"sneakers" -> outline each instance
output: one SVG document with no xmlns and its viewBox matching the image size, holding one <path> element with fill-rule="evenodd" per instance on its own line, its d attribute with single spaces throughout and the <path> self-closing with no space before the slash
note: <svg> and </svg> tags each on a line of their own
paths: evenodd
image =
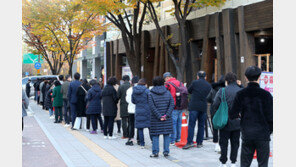
<svg viewBox="0 0 296 167">
<path fill-rule="evenodd" d="M 60 123 L 58 121 L 54 121 L 54 123 Z"/>
<path fill-rule="evenodd" d="M 204 146 L 201 144 L 197 144 L 197 148 L 200 148 Z"/>
<path fill-rule="evenodd" d="M 166 152 L 162 154 L 165 156 L 163 157 L 168 157 L 169 155 L 170 154 Z"/>
<path fill-rule="evenodd" d="M 188 144 L 188 143 L 181 149 L 188 149 L 192 147 L 194 147 L 194 146 L 193 142 L 192 144 Z"/>
<path fill-rule="evenodd" d="M 114 136 L 108 136 L 108 139 L 112 139 L 110 140 L 115 139 L 117 138 Z"/>
<path fill-rule="evenodd" d="M 222 164 L 222 162 L 219 167 L 227 167 L 227 165 L 226 164 Z"/>
<path fill-rule="evenodd" d="M 53 119 L 55 118 L 55 117 L 53 115 L 48 118 Z"/>
<path fill-rule="evenodd" d="M 145 146 L 140 146 L 141 149 L 145 149 Z"/>
<path fill-rule="evenodd" d="M 104 139 L 108 139 L 108 137 L 106 136 L 104 136 Z"/>
<path fill-rule="evenodd" d="M 91 134 L 97 134 L 97 132 L 95 131 L 91 131 L 90 135 Z"/>
<path fill-rule="evenodd" d="M 85 130 L 88 132 L 90 132 L 90 130 L 88 129 Z"/>
<path fill-rule="evenodd" d="M 173 142 L 169 144 L 172 146 L 175 146 L 175 143 Z"/>
<path fill-rule="evenodd" d="M 151 158 L 155 158 L 158 157 L 158 154 L 151 154 L 150 156 Z"/>
<path fill-rule="evenodd" d="M 236 164 L 235 163 L 231 163 L 231 166 L 229 167 L 236 167 Z"/>
<path fill-rule="evenodd" d="M 65 124 L 64 127 L 69 127 L 71 125 L 69 124 Z"/>
<path fill-rule="evenodd" d="M 220 152 L 221 150 L 220 146 L 217 142 L 215 145 L 215 152 Z"/>
<path fill-rule="evenodd" d="M 125 143 L 127 145 L 133 146 L 133 141 L 130 140 Z"/>
</svg>

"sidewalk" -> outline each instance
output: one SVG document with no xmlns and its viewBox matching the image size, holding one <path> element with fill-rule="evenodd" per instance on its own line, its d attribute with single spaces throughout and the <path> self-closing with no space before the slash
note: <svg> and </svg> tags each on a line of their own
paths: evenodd
<svg viewBox="0 0 296 167">
<path fill-rule="evenodd" d="M 70 128 L 66 128 L 61 124 L 54 124 L 53 120 L 49 119 L 48 112 L 45 111 L 32 100 L 30 102 L 30 106 L 34 113 L 34 116 L 44 132 L 64 161 L 67 166 L 98 166 L 102 167 L 107 166 L 126 166 L 137 167 L 141 166 L 150 167 L 175 167 L 179 166 L 188 167 L 198 166 L 215 167 L 219 166 L 219 159 L 220 155 L 213 151 L 215 146 L 212 142 L 212 140 L 204 140 L 204 147 L 200 148 L 192 148 L 188 150 L 183 150 L 174 146 L 170 146 L 170 154 L 169 158 L 164 158 L 162 154 L 163 139 L 160 135 L 160 156 L 158 159 L 150 158 L 152 144 L 149 137 L 148 129 L 144 129 L 146 148 L 142 150 L 135 142 L 133 146 L 126 146 L 124 142 L 128 141 L 120 139 L 121 136 L 117 136 L 118 138 L 114 140 L 107 140 L 103 138 L 103 134 L 99 132 L 96 136 L 83 130 L 75 131 L 70 130 Z M 255 158 L 252 163 L 252 167 L 258 166 Z M 269 167 L 272 167 L 272 156 L 269 160 Z M 117 126 L 114 126 L 114 132 L 117 132 Z M 240 160 L 240 152 L 239 150 L 238 161 Z M 272 149 L 272 141 L 271 143 L 271 151 Z M 239 166 L 239 161 L 236 165 Z"/>
</svg>

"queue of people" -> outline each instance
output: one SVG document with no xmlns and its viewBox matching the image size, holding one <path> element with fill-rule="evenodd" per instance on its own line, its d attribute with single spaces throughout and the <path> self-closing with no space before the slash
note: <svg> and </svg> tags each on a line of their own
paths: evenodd
<svg viewBox="0 0 296 167">
<path fill-rule="evenodd" d="M 100 132 L 103 133 L 105 139 L 116 139 L 113 130 L 115 121 L 118 126 L 118 133 L 123 133 L 121 139 L 127 139 L 126 145 L 132 146 L 135 141 L 141 148 L 145 148 L 144 129 L 147 128 L 149 132 L 149 137 L 152 142 L 152 153 L 150 157 L 159 157 L 159 136 L 163 135 L 163 154 L 165 157 L 169 156 L 170 151 L 169 147 L 180 141 L 181 135 L 181 125 L 182 115 L 188 108 L 189 114 L 189 118 L 187 143 L 183 148 L 185 150 L 196 146 L 198 148 L 203 147 L 205 124 L 207 117 L 207 102 L 211 103 L 210 111 L 211 121 L 219 109 L 222 102 L 226 101 L 228 108 L 228 120 L 224 127 L 217 129 L 213 129 L 213 141 L 215 144 L 215 151 L 221 153 L 220 159 L 221 167 L 226 167 L 228 147 L 228 141 L 230 140 L 231 151 L 230 155 L 231 167 L 236 167 L 237 157 L 240 141 L 240 136 L 242 136 L 241 162 L 240 166 L 247 167 L 251 164 L 254 151 L 257 150 L 259 167 L 264 167 L 268 165 L 269 146 L 270 136 L 273 131 L 273 99 L 270 93 L 260 88 L 258 83 L 262 71 L 257 67 L 251 66 L 246 69 L 245 76 L 249 84 L 244 88 L 238 80 L 236 74 L 229 72 L 216 83 L 209 84 L 206 80 L 207 74 L 203 71 L 199 71 L 194 82 L 186 88 L 183 83 L 174 78 L 170 72 L 164 73 L 162 77 L 158 76 L 152 80 L 153 87 L 149 89 L 145 79 L 135 76 L 131 79 L 128 75 L 122 76 L 123 84 L 118 85 L 118 80 L 114 77 L 110 77 L 103 88 L 102 83 L 94 79 L 89 82 L 86 79 L 80 80 L 80 74 L 75 72 L 73 81 L 71 81 L 71 76 L 61 77 L 55 81 L 40 81 L 35 88 L 36 92 L 35 100 L 48 110 L 51 119 L 54 111 L 55 117 L 54 123 L 60 123 L 64 121 L 66 126 L 70 126 L 70 122 L 72 122 L 71 130 L 78 130 L 81 126 L 81 120 L 76 128 L 75 123 L 81 117 L 87 117 L 86 129 L 92 134 L 97 134 L 98 130 L 98 120 L 100 125 Z M 198 129 L 196 137 L 196 145 L 193 141 L 196 122 L 198 122 Z M 90 121 L 92 126 L 92 131 L 90 131 Z M 136 130 L 136 140 L 134 139 L 135 135 Z"/>
</svg>

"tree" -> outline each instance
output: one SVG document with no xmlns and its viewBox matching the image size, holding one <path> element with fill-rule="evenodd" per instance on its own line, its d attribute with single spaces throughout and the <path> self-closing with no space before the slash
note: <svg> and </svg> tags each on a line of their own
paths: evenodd
<svg viewBox="0 0 296 167">
<path fill-rule="evenodd" d="M 157 16 L 153 3 L 164 1 L 162 0 L 140 0 L 143 4 L 147 4 L 147 7 L 158 32 L 159 32 L 161 38 L 165 45 L 165 48 L 175 67 L 177 72 L 177 79 L 184 81 L 184 75 L 187 58 L 190 57 L 190 48 L 189 41 L 190 43 L 189 34 L 189 27 L 187 19 L 188 15 L 194 10 L 204 7 L 211 6 L 218 6 L 224 3 L 227 0 L 171 0 L 174 5 L 168 12 L 172 12 L 177 21 L 180 38 L 180 42 L 174 45 L 168 42 L 169 37 L 166 37 L 159 24 L 159 19 Z M 175 55 L 176 53 L 176 47 L 180 47 L 179 56 Z"/>
<path fill-rule="evenodd" d="M 121 0 L 85 0 L 87 8 L 91 11 L 98 12 L 103 12 L 107 19 L 117 27 L 121 32 L 122 38 L 126 52 L 127 59 L 133 75 L 141 76 L 141 63 L 140 59 L 141 51 L 141 45 L 142 29 L 146 13 L 147 5 L 144 3 L 142 6 L 140 1 L 136 0 L 128 0 L 126 3 Z"/>
<path fill-rule="evenodd" d="M 94 36 L 103 34 L 102 33 L 106 30 L 106 26 L 103 25 L 103 20 L 100 16 L 98 12 L 96 13 L 90 12 L 84 8 L 83 4 L 83 0 L 30 0 L 32 1 L 23 0 L 23 25 L 30 26 L 30 32 L 36 36 L 41 39 L 41 42 L 46 42 L 48 51 L 54 50 L 56 52 L 63 55 L 64 60 L 60 59 L 60 61 L 65 61 L 69 64 L 69 68 L 68 72 L 71 76 L 72 72 L 72 66 L 76 55 L 80 53 L 80 51 L 86 48 L 88 43 Z"/>
</svg>

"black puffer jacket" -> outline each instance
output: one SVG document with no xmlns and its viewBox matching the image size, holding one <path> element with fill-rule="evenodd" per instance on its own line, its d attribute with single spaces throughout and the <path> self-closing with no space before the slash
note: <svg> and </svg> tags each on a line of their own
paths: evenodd
<svg viewBox="0 0 296 167">
<path fill-rule="evenodd" d="M 229 85 L 225 87 L 225 94 L 226 100 L 228 107 L 228 115 L 232 114 L 231 113 L 231 108 L 232 108 L 235 97 L 238 91 L 242 90 L 241 89 L 235 82 L 231 83 Z M 220 130 L 232 131 L 241 129 L 240 128 L 240 120 L 238 119 L 232 120 L 228 119 L 228 122 L 226 126 L 222 129 Z M 222 96 L 222 89 L 220 89 L 217 93 L 214 99 L 213 106 L 213 114 L 215 114 L 218 109 L 221 102 Z"/>
<path fill-rule="evenodd" d="M 90 88 L 91 87 L 87 84 L 82 84 L 79 88 L 78 86 L 77 93 L 77 100 L 76 107 L 77 117 L 86 117 L 86 101 L 85 99 L 87 92 Z M 81 87 L 82 85 L 84 88 L 84 89 Z"/>
<path fill-rule="evenodd" d="M 45 107 L 48 109 L 52 109 L 52 89 L 49 89 L 46 94 L 45 99 Z"/>
<path fill-rule="evenodd" d="M 102 92 L 103 110 L 103 115 L 106 116 L 116 116 L 117 114 L 117 104 L 118 102 L 117 93 L 115 89 L 112 85 L 107 84 L 104 88 Z"/>
</svg>

